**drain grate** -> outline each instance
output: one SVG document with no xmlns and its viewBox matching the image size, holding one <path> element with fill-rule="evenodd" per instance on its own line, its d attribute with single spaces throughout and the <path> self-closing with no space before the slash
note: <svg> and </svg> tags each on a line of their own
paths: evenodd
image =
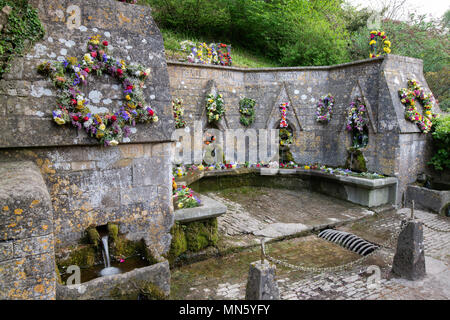
<svg viewBox="0 0 450 320">
<path fill-rule="evenodd" d="M 364 256 L 370 253 L 379 248 L 380 247 L 376 245 L 348 232 L 340 231 L 332 229 L 327 229 L 322 231 L 318 235 L 319 237 L 331 242 L 338 244 L 343 247 L 356 253 Z"/>
</svg>

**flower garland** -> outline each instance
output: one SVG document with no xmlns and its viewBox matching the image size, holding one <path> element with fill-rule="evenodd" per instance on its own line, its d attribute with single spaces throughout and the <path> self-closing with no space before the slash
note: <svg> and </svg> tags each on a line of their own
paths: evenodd
<svg viewBox="0 0 450 320">
<path fill-rule="evenodd" d="M 139 65 L 127 65 L 124 60 L 119 60 L 108 55 L 108 41 L 100 42 L 100 35 L 89 37 L 87 47 L 88 51 L 80 62 L 74 57 L 69 57 L 62 62 L 46 62 L 38 66 L 38 72 L 52 80 L 54 84 L 61 92 L 57 100 L 59 106 L 57 110 L 53 111 L 53 119 L 59 125 L 70 123 L 79 129 L 84 128 L 89 135 L 94 137 L 102 144 L 106 146 L 116 146 L 123 137 L 127 137 L 131 132 L 130 127 L 134 127 L 137 122 L 145 123 L 158 121 L 158 117 L 153 109 L 146 104 L 141 89 L 151 70 Z M 105 73 L 120 81 L 124 89 L 125 99 L 124 105 L 116 113 L 92 114 L 89 108 L 89 102 L 78 88 L 82 85 L 86 85 L 88 78 L 92 72 L 99 76 Z"/>
<path fill-rule="evenodd" d="M 419 84 L 415 79 L 409 79 L 408 82 L 408 88 L 403 88 L 398 91 L 401 101 L 405 106 L 405 118 L 417 124 L 417 125 L 423 133 L 428 133 L 431 129 L 432 125 L 431 118 L 438 118 L 439 114 L 432 113 L 433 101 L 434 98 L 432 93 L 426 94 L 423 88 Z M 416 100 L 422 103 L 423 107 L 425 111 L 425 115 L 423 116 L 419 113 L 416 107 Z"/>
<path fill-rule="evenodd" d="M 317 119 L 316 119 L 318 122 L 327 123 L 331 120 L 334 103 L 334 97 L 330 94 L 328 94 L 328 95 L 320 99 L 318 104 L 316 113 Z"/>
<path fill-rule="evenodd" d="M 222 94 L 217 94 L 215 97 L 212 93 L 210 94 L 209 94 L 206 100 L 207 104 L 206 105 L 207 114 L 209 123 L 216 121 L 219 121 L 225 112 L 224 103 L 224 101 L 222 97 Z"/>
<path fill-rule="evenodd" d="M 183 118 L 184 112 L 184 107 L 182 106 L 183 102 L 183 100 L 178 98 L 175 98 L 175 100 L 172 100 L 172 106 L 175 122 L 175 128 L 183 128 L 186 126 L 186 122 Z"/>
<path fill-rule="evenodd" d="M 368 136 L 364 132 L 364 130 L 367 125 L 369 121 L 367 114 L 367 110 L 365 105 L 362 101 L 360 97 L 356 97 L 356 101 L 352 101 L 350 104 L 350 108 L 348 112 L 347 122 L 346 129 L 354 133 L 353 142 L 353 146 L 357 148 L 366 146 L 368 142 Z"/>
<path fill-rule="evenodd" d="M 240 108 L 239 110 L 241 114 L 240 121 L 244 126 L 250 126 L 254 121 L 255 117 L 255 113 L 254 108 L 256 104 L 256 100 L 249 98 L 245 97 L 240 100 L 239 104 Z"/>
<path fill-rule="evenodd" d="M 231 66 L 232 65 L 231 50 L 231 46 L 221 43 L 218 44 L 212 43 L 209 46 L 205 43 L 197 43 L 187 40 L 180 42 L 180 46 L 182 51 L 188 54 L 187 58 L 189 63 L 214 64 L 214 65 Z"/>
<path fill-rule="evenodd" d="M 383 49 L 382 54 L 389 54 L 391 51 L 390 46 L 391 48 L 391 43 L 387 37 L 384 31 L 379 31 L 375 30 L 370 32 L 370 39 L 369 43 L 370 49 L 370 58 L 380 57 L 380 53 L 378 53 L 378 48 L 377 46 L 378 40 L 380 37 L 383 44 Z"/>
<path fill-rule="evenodd" d="M 288 126 L 288 124 L 286 120 L 287 109 L 289 106 L 289 102 L 284 102 L 286 103 L 281 103 L 279 108 L 280 108 L 281 117 L 280 124 L 280 128 L 287 128 Z"/>
</svg>

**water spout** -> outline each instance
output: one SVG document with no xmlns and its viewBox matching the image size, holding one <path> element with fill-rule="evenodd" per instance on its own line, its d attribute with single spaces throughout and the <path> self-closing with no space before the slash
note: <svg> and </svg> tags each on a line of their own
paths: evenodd
<svg viewBox="0 0 450 320">
<path fill-rule="evenodd" d="M 115 267 L 111 267 L 110 263 L 110 259 L 108 241 L 108 235 L 101 237 L 103 248 L 102 252 L 105 268 L 100 271 L 100 275 L 103 276 L 112 275 L 116 274 L 121 273 L 120 269 Z"/>
</svg>

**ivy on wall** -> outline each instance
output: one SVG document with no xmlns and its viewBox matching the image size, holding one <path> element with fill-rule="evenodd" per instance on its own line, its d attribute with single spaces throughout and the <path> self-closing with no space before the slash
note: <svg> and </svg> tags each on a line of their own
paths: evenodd
<svg viewBox="0 0 450 320">
<path fill-rule="evenodd" d="M 0 14 L 7 17 L 6 23 L 0 33 L 0 80 L 6 72 L 8 72 L 11 66 L 11 62 L 16 58 L 22 56 L 25 50 L 44 36 L 45 32 L 44 28 L 38 16 L 38 12 L 28 2 L 28 0 L 0 0 L 0 10 L 1 10 L 8 6 L 12 9 L 9 13 L 1 12 Z"/>
</svg>

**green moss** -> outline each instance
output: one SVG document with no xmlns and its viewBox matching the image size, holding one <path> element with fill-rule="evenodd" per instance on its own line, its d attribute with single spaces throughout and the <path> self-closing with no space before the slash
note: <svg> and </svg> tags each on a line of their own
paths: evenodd
<svg viewBox="0 0 450 320">
<path fill-rule="evenodd" d="M 352 147 L 348 149 L 348 154 L 345 166 L 348 169 L 358 172 L 367 172 L 366 160 L 365 159 L 361 150 Z"/>
<path fill-rule="evenodd" d="M 95 249 L 94 245 L 85 245 L 75 249 L 71 251 L 69 258 L 58 262 L 58 267 L 67 267 L 71 265 L 76 265 L 80 267 L 80 268 L 91 267 L 95 264 L 97 253 L 96 249 Z"/>
<path fill-rule="evenodd" d="M 217 245 L 219 238 L 217 218 L 196 221 L 183 224 L 179 223 L 175 223 L 171 230 L 172 240 L 170 249 L 167 255 L 168 262 L 172 265 L 179 256 L 188 251 L 193 252 L 197 252 L 211 246 Z"/>
<path fill-rule="evenodd" d="M 218 238 L 217 222 L 217 218 L 213 218 L 208 220 L 189 222 L 191 223 L 186 224 L 186 231 L 185 231 L 187 242 L 187 246 L 189 251 L 196 252 L 201 250 L 211 245 L 213 246 L 217 244 Z"/>
<path fill-rule="evenodd" d="M 168 298 L 166 294 L 157 286 L 150 282 L 146 282 L 148 283 L 143 284 L 141 288 L 141 292 L 140 292 L 144 299 L 145 300 L 165 300 Z"/>
<path fill-rule="evenodd" d="M 184 229 L 186 227 L 178 223 L 175 223 L 170 232 L 171 232 L 172 238 L 171 246 L 169 252 L 167 256 L 168 259 L 170 264 L 172 265 L 176 258 L 182 254 L 187 251 L 187 241 Z"/>
<path fill-rule="evenodd" d="M 59 269 L 57 264 L 55 260 L 55 270 L 57 283 L 62 284 L 62 281 Z"/>
<path fill-rule="evenodd" d="M 108 234 L 108 235 L 112 242 L 116 242 L 118 238 L 119 230 L 118 226 L 117 224 L 109 223 L 107 224 Z"/>
<path fill-rule="evenodd" d="M 100 242 L 100 236 L 96 228 L 94 227 L 89 227 L 86 232 L 87 232 L 87 236 L 90 244 L 93 244 L 97 248 Z"/>
<path fill-rule="evenodd" d="M 119 286 L 119 285 L 115 287 L 110 291 L 110 295 L 113 299 L 118 300 L 138 300 L 139 297 L 143 300 L 165 300 L 169 297 L 157 286 L 151 282 L 145 281 L 138 283 L 132 280 L 130 281 L 135 289 L 133 290 L 128 290 Z"/>
</svg>

